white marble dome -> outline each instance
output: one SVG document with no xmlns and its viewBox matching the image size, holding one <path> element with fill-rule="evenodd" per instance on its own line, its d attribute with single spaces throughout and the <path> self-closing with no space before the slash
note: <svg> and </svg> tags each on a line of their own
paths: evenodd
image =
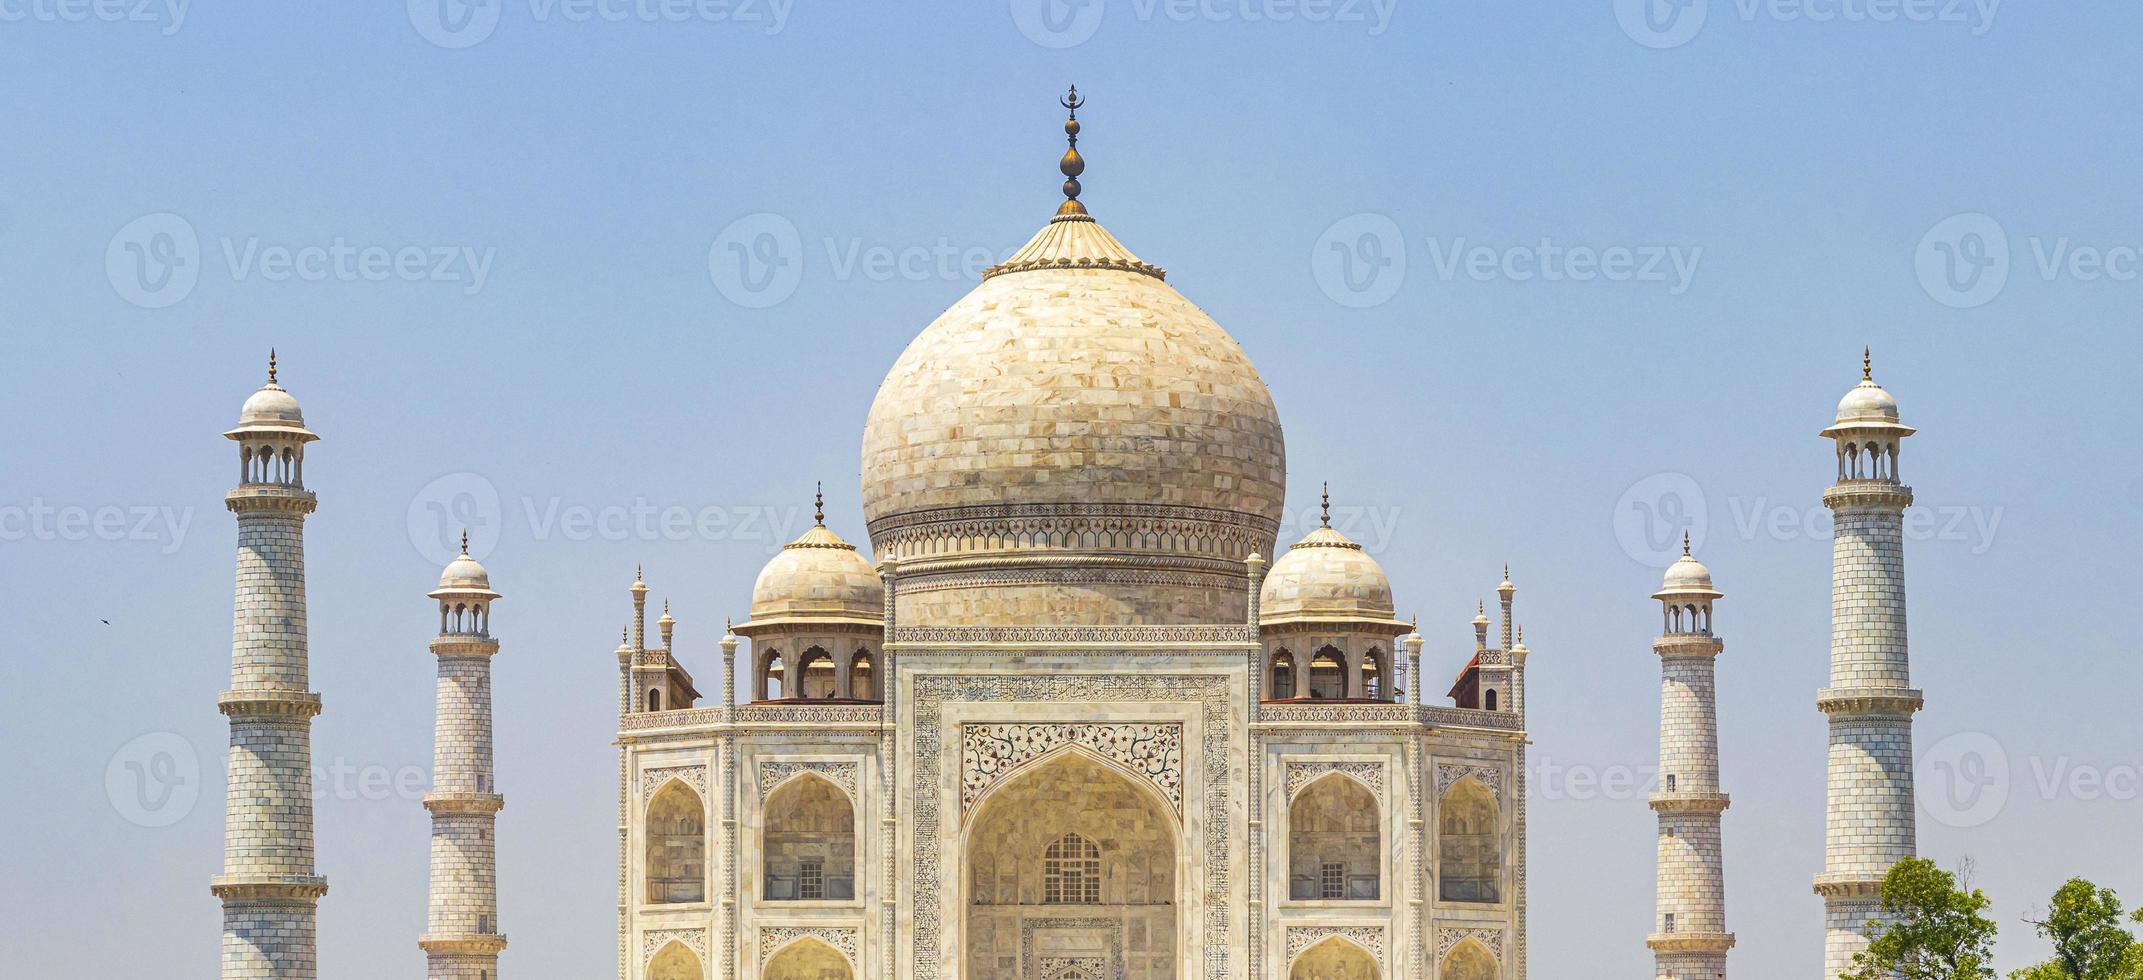
<svg viewBox="0 0 2143 980">
<path fill-rule="evenodd" d="M 875 568 L 851 545 L 823 525 L 817 525 L 787 546 L 763 567 L 754 585 L 750 614 L 753 622 L 793 618 L 826 618 L 883 621 L 883 587 Z"/>
<path fill-rule="evenodd" d="M 490 584 L 487 571 L 484 566 L 464 552 L 458 556 L 443 569 L 438 588 L 442 590 L 490 590 Z"/>
<path fill-rule="evenodd" d="M 1718 595 L 1714 587 L 1712 576 L 1707 566 L 1686 552 L 1666 570 L 1659 595 Z"/>
<path fill-rule="evenodd" d="M 1837 425 L 1872 422 L 1896 424 L 1900 418 L 1896 400 L 1884 389 L 1871 380 L 1864 379 L 1847 393 L 1839 403 L 1836 418 Z"/>
<path fill-rule="evenodd" d="M 1243 559 L 1272 549 L 1284 501 L 1285 455 L 1280 421 L 1267 388 L 1245 353 L 1219 325 L 1165 282 L 1163 271 L 1139 259 L 1072 200 L 1030 241 L 919 334 L 885 376 L 868 416 L 861 451 L 862 500 L 875 552 L 896 559 L 903 584 L 897 594 L 901 620 L 918 624 L 1007 626 L 1241 624 L 1248 614 Z"/>
<path fill-rule="evenodd" d="M 1380 565 L 1357 544 L 1327 525 L 1314 530 L 1273 564 L 1264 581 L 1260 596 L 1260 620 L 1268 623 L 1285 620 L 1368 620 L 1393 623 L 1396 609 L 1389 580 Z"/>
<path fill-rule="evenodd" d="M 241 409 L 240 426 L 245 427 L 270 426 L 288 426 L 303 427 L 304 421 L 298 401 L 288 392 L 271 382 L 247 397 Z"/>
<path fill-rule="evenodd" d="M 902 513 L 977 505 L 1014 506 L 1104 502 L 1213 508 L 1278 520 L 1284 496 L 1285 458 L 1279 416 L 1255 366 L 1227 333 L 1090 218 L 1056 219 L 1022 250 L 922 331 L 887 373 L 868 416 L 861 450 L 865 517 L 874 523 Z"/>
</svg>

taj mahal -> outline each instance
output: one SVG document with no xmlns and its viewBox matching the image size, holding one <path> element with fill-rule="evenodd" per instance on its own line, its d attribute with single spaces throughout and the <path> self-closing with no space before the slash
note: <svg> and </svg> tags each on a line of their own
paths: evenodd
<svg viewBox="0 0 2143 980">
<path fill-rule="evenodd" d="M 819 522 L 771 557 L 720 639 L 688 648 L 642 574 L 600 622 L 628 622 L 616 648 L 616 840 L 617 902 L 615 933 L 618 980 L 1523 980 L 1528 976 L 1527 715 L 1529 660 L 1509 568 L 1475 597 L 1431 599 L 1478 612 L 1450 635 L 1473 652 L 1457 677 L 1423 676 L 1424 635 L 1400 615 L 1394 585 L 1365 548 L 1325 522 L 1297 540 L 1280 540 L 1288 461 L 1279 412 L 1252 360 L 1225 330 L 1102 226 L 1081 202 L 1078 99 L 1072 92 L 1056 211 L 1028 241 L 917 335 L 887 373 L 862 431 L 860 503 L 869 541 L 848 542 Z M 272 367 L 230 431 L 242 464 L 228 503 L 239 528 L 231 687 L 218 701 L 230 727 L 221 975 L 228 980 L 315 980 L 315 915 L 329 887 L 314 865 L 309 726 L 324 702 L 308 683 L 303 528 L 317 502 L 303 465 L 316 436 Z M 1828 843 L 1826 867 L 1809 869 L 1826 915 L 1826 977 L 1848 969 L 1886 868 L 1915 851 L 1911 724 L 1922 699 L 1907 677 L 1899 442 L 1913 432 L 1866 364 L 1826 429 L 1836 470 L 1831 684 L 1816 697 L 1828 721 Z M 437 701 L 427 926 L 418 943 L 432 980 L 496 980 L 512 960 L 497 894 L 542 883 L 498 880 L 494 828 L 511 814 L 493 773 L 491 670 L 513 660 L 491 573 L 464 550 L 432 588 Z M 1715 669 L 1726 647 L 1712 619 L 1725 594 L 1687 548 L 1649 599 L 1662 611 L 1659 636 L 1621 638 L 1632 670 L 1661 671 L 1657 911 L 1649 945 L 1661 980 L 1725 978 L 1734 936 L 1727 928 Z M 1455 556 L 1492 571 L 1494 556 Z"/>
</svg>

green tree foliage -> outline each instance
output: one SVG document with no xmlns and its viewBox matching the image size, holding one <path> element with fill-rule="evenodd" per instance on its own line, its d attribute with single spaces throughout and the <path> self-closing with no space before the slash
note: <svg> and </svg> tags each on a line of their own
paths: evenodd
<svg viewBox="0 0 2143 980">
<path fill-rule="evenodd" d="M 1983 914 L 1990 904 L 1986 896 L 1927 859 L 1909 858 L 1895 864 L 1886 875 L 1880 889 L 1881 908 L 1895 920 L 1886 927 L 1879 921 L 1870 921 L 1871 946 L 1854 957 L 1854 969 L 1842 975 L 1841 980 L 1998 980 L 1990 964 L 1997 926 Z"/>
<path fill-rule="evenodd" d="M 2057 891 L 2043 919 L 2027 920 L 2055 946 L 2053 959 L 2010 975 L 2013 980 L 2143 980 L 2143 947 L 2123 925 L 2122 907 L 2114 892 L 2080 878 L 2072 878 Z M 2143 912 L 2132 917 L 2143 921 Z"/>
</svg>

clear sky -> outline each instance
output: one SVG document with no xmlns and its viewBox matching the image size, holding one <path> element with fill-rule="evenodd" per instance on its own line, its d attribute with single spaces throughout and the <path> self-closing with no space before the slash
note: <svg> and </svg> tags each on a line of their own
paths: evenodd
<svg viewBox="0 0 2143 980">
<path fill-rule="evenodd" d="M 322 959 L 328 977 L 415 975 L 424 905 L 434 614 L 425 594 L 465 520 L 505 596 L 496 613 L 502 917 L 516 976 L 604 977 L 614 957 L 614 658 L 635 562 L 677 615 L 680 648 L 712 690 L 722 618 L 743 616 L 758 565 L 807 523 L 813 480 L 826 480 L 832 527 L 859 542 L 858 436 L 877 381 L 909 339 L 1054 209 L 1063 85 L 1085 92 L 1086 202 L 1111 230 L 1229 328 L 1261 368 L 1287 424 L 1295 533 L 1322 480 L 1428 637 L 1434 694 L 1471 647 L 1467 621 L 1510 562 L 1532 655 L 1532 969 L 1539 978 L 1647 975 L 1654 850 L 1644 779 L 1657 754 L 1656 566 L 1684 523 L 1718 576 L 1730 919 L 1740 976 L 1811 976 L 1819 966 L 1824 744 L 1829 548 L 1819 500 L 1834 465 L 1820 430 L 1872 344 L 1876 371 L 1918 427 L 1902 465 L 1924 509 L 1908 551 L 1915 681 L 1925 688 L 1922 852 L 1949 864 L 1970 856 L 1996 903 L 2005 969 L 2041 955 L 2021 916 L 2078 873 L 2143 902 L 2143 857 L 2133 845 L 2143 748 L 2132 620 L 2143 512 L 2138 396 L 2143 103 L 2133 62 L 2143 11 L 2137 4 L 1700 0 L 1685 4 L 1246 0 L 702 5 L 573 0 L 263 5 L 0 0 L 0 365 L 0 581 L 12 628 L 0 750 L 13 790 L 0 810 L 0 973 L 214 976 L 220 915 L 206 884 L 219 865 L 232 557 L 230 427 L 272 344 L 316 432 L 307 478 L 322 502 L 308 529 L 313 678 L 328 707 L 317 723 Z"/>
</svg>

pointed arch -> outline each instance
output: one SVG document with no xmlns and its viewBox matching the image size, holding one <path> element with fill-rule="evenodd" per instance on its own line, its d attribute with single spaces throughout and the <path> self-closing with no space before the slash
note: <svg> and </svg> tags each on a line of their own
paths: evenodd
<svg viewBox="0 0 2143 980">
<path fill-rule="evenodd" d="M 1291 699 L 1297 696 L 1295 683 L 1296 663 L 1293 653 L 1285 648 L 1278 648 L 1273 655 L 1270 666 L 1267 693 L 1267 698 L 1277 700 Z"/>
<path fill-rule="evenodd" d="M 1380 897 L 1382 884 L 1382 812 L 1369 787 L 1346 773 L 1331 772 L 1308 783 L 1289 801 L 1289 897 L 1299 901 L 1374 901 Z"/>
<path fill-rule="evenodd" d="M 1382 976 L 1381 969 L 1373 952 L 1344 934 L 1335 934 L 1306 948 L 1294 960 L 1289 973 L 1290 980 L 1378 980 Z"/>
<path fill-rule="evenodd" d="M 647 972 L 648 980 L 704 980 L 705 969 L 698 956 L 682 942 L 673 940 L 661 948 L 650 960 Z"/>
<path fill-rule="evenodd" d="M 767 795 L 762 814 L 762 894 L 767 901 L 849 901 L 855 898 L 856 839 L 855 804 L 838 785 L 817 773 L 803 771 L 781 782 Z"/>
<path fill-rule="evenodd" d="M 674 778 L 658 789 L 649 802 L 644 823 L 646 893 L 649 904 L 674 904 L 706 901 L 706 815 L 704 801 L 693 788 Z"/>
<path fill-rule="evenodd" d="M 838 670 L 833 657 L 824 647 L 813 645 L 797 655 L 791 697 L 818 700 L 830 700 L 838 695 Z"/>
<path fill-rule="evenodd" d="M 1082 751 L 1053 753 L 1045 762 L 1020 767 L 980 802 L 958 840 L 966 977 L 1040 976 L 1032 947 L 1019 945 L 1029 923 L 1055 923 L 1082 931 L 1098 950 L 1114 944 L 1115 979 L 1156 980 L 1175 977 L 1172 957 L 1122 959 L 1123 936 L 1144 935 L 1155 952 L 1174 947 L 1185 893 L 1177 869 L 1182 830 L 1171 809 L 1150 785 Z M 1056 902 L 1048 892 L 1051 860 L 1058 862 Z M 1077 872 L 1077 894 L 1065 895 L 1065 871 Z"/>
<path fill-rule="evenodd" d="M 762 980 L 854 980 L 854 966 L 840 950 L 814 936 L 800 936 L 780 946 L 770 957 L 761 973 Z"/>
<path fill-rule="evenodd" d="M 1500 805 L 1494 792 L 1476 778 L 1469 776 L 1454 783 L 1438 803 L 1438 857 L 1439 899 L 1446 902 L 1481 903 L 1499 903 L 1502 892 L 1502 846 Z"/>
<path fill-rule="evenodd" d="M 1336 647 L 1328 645 L 1317 650 L 1309 662 L 1309 697 L 1317 699 L 1343 699 L 1348 696 L 1346 663 L 1344 655 Z"/>
<path fill-rule="evenodd" d="M 1455 945 L 1443 958 L 1439 975 L 1444 980 L 1496 980 L 1500 976 L 1496 959 L 1488 949 L 1476 940 L 1469 938 Z"/>
</svg>

